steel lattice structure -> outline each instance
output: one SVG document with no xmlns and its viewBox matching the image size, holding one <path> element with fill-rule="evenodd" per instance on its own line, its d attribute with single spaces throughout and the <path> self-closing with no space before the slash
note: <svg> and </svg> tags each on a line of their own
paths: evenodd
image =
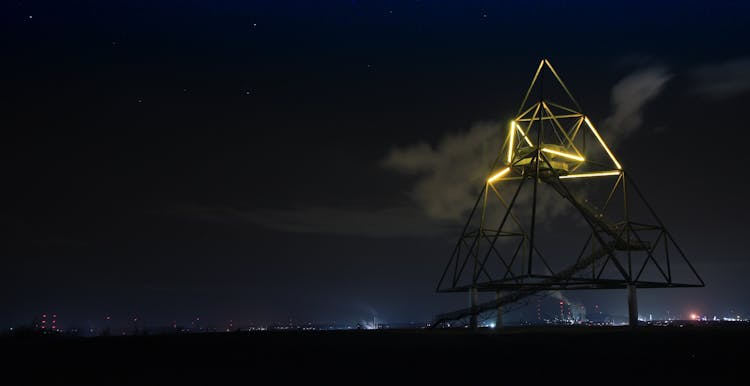
<svg viewBox="0 0 750 386">
<path fill-rule="evenodd" d="M 571 93 L 547 59 L 540 62 L 515 118 L 509 124 L 504 143 L 493 165 L 437 286 L 437 292 L 471 292 L 471 307 L 438 316 L 435 324 L 470 317 L 475 327 L 477 314 L 492 310 L 500 313 L 503 306 L 514 303 L 528 296 L 551 290 L 629 288 L 630 324 L 638 323 L 635 288 L 703 287 L 704 283 L 670 233 Z M 543 239 L 550 232 L 571 234 L 558 243 Z M 576 238 L 581 233 L 580 247 L 567 252 L 561 246 Z M 497 295 L 493 301 L 478 303 L 479 292 L 493 292 Z M 543 88 L 545 76 L 561 91 L 557 96 Z M 569 224 L 557 229 L 543 225 L 564 218 Z M 540 96 L 536 102 L 529 102 L 532 95 Z M 567 102 L 559 104 L 558 96 Z"/>
</svg>

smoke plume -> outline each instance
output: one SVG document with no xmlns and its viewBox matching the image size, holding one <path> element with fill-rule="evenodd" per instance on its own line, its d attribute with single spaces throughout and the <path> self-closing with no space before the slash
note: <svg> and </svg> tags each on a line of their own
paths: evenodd
<svg viewBox="0 0 750 386">
<path fill-rule="evenodd" d="M 559 291 L 550 291 L 549 294 L 554 298 L 565 303 L 568 306 L 572 319 L 576 321 L 586 321 L 586 308 L 582 303 L 575 301 L 571 301 L 566 297 Z"/>
</svg>

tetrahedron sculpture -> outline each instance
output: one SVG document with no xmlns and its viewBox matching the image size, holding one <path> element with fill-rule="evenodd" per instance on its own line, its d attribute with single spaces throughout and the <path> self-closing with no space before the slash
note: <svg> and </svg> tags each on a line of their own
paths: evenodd
<svg viewBox="0 0 750 386">
<path fill-rule="evenodd" d="M 436 324 L 469 317 L 472 326 L 476 326 L 478 314 L 496 310 L 500 324 L 502 307 L 519 301 L 528 296 L 551 290 L 628 288 L 630 325 L 637 325 L 636 288 L 685 287 L 703 287 L 704 283 L 673 238 L 588 116 L 583 111 L 549 61 L 541 60 L 516 117 L 507 125 L 507 135 L 437 286 L 437 292 L 469 292 L 471 307 L 437 316 Z M 479 302 L 481 292 L 494 292 L 494 300 Z"/>
</svg>

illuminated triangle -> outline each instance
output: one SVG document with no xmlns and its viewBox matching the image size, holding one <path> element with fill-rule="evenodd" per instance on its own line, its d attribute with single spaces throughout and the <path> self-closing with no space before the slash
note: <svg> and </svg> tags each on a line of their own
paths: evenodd
<svg viewBox="0 0 750 386">
<path fill-rule="evenodd" d="M 549 61 L 545 59 L 540 62 L 517 115 L 508 125 L 504 147 L 487 181 L 491 183 L 507 179 L 516 179 L 529 172 L 529 167 L 536 167 L 535 159 L 538 150 L 542 169 L 554 169 L 560 179 L 591 178 L 617 176 L 622 173 L 622 166 L 603 139 L 594 125 L 581 108 Z M 564 101 L 553 100 L 557 96 L 540 94 L 538 102 L 530 103 L 530 98 L 543 81 L 546 73 L 563 92 L 558 97 Z M 547 83 L 545 90 L 552 88 Z"/>
<path fill-rule="evenodd" d="M 515 118 L 508 124 L 505 142 L 477 198 L 436 287 L 436 291 L 446 293 L 471 292 L 471 306 L 437 316 L 433 325 L 469 317 L 469 324 L 475 327 L 480 313 L 491 312 L 501 315 L 500 308 L 519 303 L 523 299 L 552 290 L 595 289 L 629 289 L 629 322 L 637 325 L 636 288 L 704 287 L 705 283 L 643 195 L 632 177 L 625 173 L 622 166 L 548 61 L 542 59 Z M 481 293 L 493 295 L 493 300 L 479 301 Z M 555 96 L 555 85 L 561 91 Z"/>
</svg>

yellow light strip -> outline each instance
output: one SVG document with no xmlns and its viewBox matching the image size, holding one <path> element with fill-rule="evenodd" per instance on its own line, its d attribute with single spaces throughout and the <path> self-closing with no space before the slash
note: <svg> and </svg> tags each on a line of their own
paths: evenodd
<svg viewBox="0 0 750 386">
<path fill-rule="evenodd" d="M 618 175 L 622 172 L 618 170 L 618 171 L 595 172 L 577 174 L 562 176 L 558 177 L 561 179 L 586 178 L 592 177 L 609 176 L 613 176 Z"/>
<path fill-rule="evenodd" d="M 516 124 L 515 125 L 516 127 L 522 135 L 522 136 L 528 145 L 533 147 L 534 146 L 533 144 L 526 135 L 526 134 L 523 130 L 520 125 Z"/>
<path fill-rule="evenodd" d="M 546 148 L 542 148 L 542 151 L 548 153 L 553 154 L 564 157 L 581 162 L 585 161 L 586 160 L 582 157 L 581 157 L 574 155 Z"/>
<path fill-rule="evenodd" d="M 622 170 L 622 166 L 620 164 L 616 159 L 593 125 L 588 118 L 588 117 L 583 118 L 597 139 L 604 148 L 611 159 L 614 163 L 617 168 L 617 169 Z"/>
<path fill-rule="evenodd" d="M 534 120 L 544 120 L 561 119 L 574 118 L 578 118 L 582 116 L 581 114 L 568 114 L 566 115 L 556 115 L 553 117 L 545 117 L 537 118 L 533 119 Z M 527 122 L 532 120 L 532 119 L 532 118 L 518 118 L 517 121 L 523 122 Z"/>
<path fill-rule="evenodd" d="M 510 171 L 510 167 L 507 167 L 494 175 L 487 180 L 488 183 L 491 183 L 502 177 L 502 176 L 506 174 Z"/>
<path fill-rule="evenodd" d="M 514 146 L 515 128 L 515 121 L 511 121 L 510 123 L 509 136 L 509 145 L 507 157 L 507 161 L 510 165 L 511 161 L 512 163 Z"/>
</svg>

